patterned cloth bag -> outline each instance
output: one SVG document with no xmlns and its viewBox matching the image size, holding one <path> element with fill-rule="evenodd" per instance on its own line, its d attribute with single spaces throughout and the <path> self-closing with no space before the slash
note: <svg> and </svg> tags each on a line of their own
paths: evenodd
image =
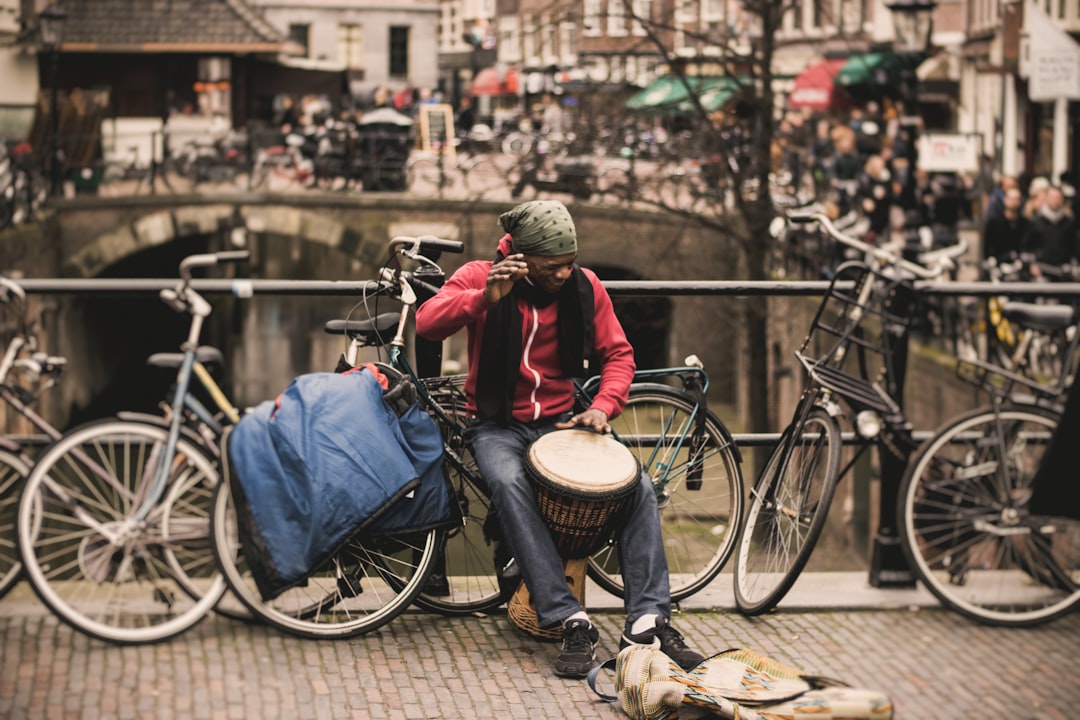
<svg viewBox="0 0 1080 720">
<path fill-rule="evenodd" d="M 893 716 L 891 699 L 880 691 L 852 688 L 839 681 L 808 675 L 750 650 L 731 649 L 712 656 L 690 671 L 685 671 L 655 646 L 628 646 L 618 656 L 591 671 L 587 680 L 595 693 L 608 702 L 618 702 L 625 713 L 635 720 L 664 720 L 705 716 L 747 720 L 888 720 Z M 599 671 L 614 669 L 616 696 L 607 695 L 597 690 L 596 683 Z"/>
</svg>

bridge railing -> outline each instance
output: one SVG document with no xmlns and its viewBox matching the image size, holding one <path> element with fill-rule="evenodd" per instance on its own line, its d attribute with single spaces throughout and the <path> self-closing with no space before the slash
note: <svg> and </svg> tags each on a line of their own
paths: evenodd
<svg viewBox="0 0 1080 720">
<path fill-rule="evenodd" d="M 825 281 L 632 281 L 603 282 L 611 296 L 725 296 L 734 297 L 789 296 L 821 296 L 831 285 Z M 876 587 L 900 587 L 914 585 L 915 579 L 900 551 L 897 530 L 892 526 L 903 465 L 882 462 L 879 520 L 870 571 L 870 584 Z M 191 284 L 199 293 L 247 298 L 263 295 L 282 295 L 361 296 L 377 287 L 370 281 L 271 280 L 265 279 L 195 279 Z M 1054 298 L 1064 302 L 1080 298 L 1080 282 L 1054 283 L 1042 282 L 1004 283 L 950 281 L 946 282 L 915 282 L 916 290 L 924 297 L 986 297 L 997 296 Z M 134 296 L 150 294 L 175 285 L 176 279 L 87 279 L 36 278 L 17 280 L 27 293 L 87 296 Z M 771 446 L 780 439 L 779 432 L 735 433 L 734 439 L 738 445 L 746 447 Z M 863 442 L 853 433 L 848 431 L 841 436 L 847 445 Z M 915 430 L 912 435 L 920 441 L 933 436 L 933 430 Z M 897 358 L 900 367 L 905 366 L 905 358 Z"/>
</svg>

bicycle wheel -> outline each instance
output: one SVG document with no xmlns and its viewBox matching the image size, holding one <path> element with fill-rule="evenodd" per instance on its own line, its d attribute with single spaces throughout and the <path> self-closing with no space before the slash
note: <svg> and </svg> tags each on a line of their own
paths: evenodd
<svg viewBox="0 0 1080 720">
<path fill-rule="evenodd" d="M 211 525 L 214 552 L 229 588 L 254 614 L 279 630 L 305 638 L 346 638 L 375 630 L 393 619 L 409 606 L 426 582 L 435 558 L 444 540 L 444 530 L 433 530 L 412 535 L 375 537 L 360 535 L 351 538 L 302 583 L 295 585 L 271 600 L 263 600 L 244 558 L 245 549 L 241 542 L 232 494 L 228 482 L 222 482 L 215 493 Z"/>
<path fill-rule="evenodd" d="M 493 161 L 482 156 L 470 162 L 464 176 L 466 189 L 470 198 L 485 198 L 504 189 L 507 185 L 506 176 Z"/>
<path fill-rule="evenodd" d="M 451 425 L 435 417 L 443 433 L 447 456 L 446 467 L 452 491 L 462 515 L 462 524 L 448 533 L 444 551 L 439 558 L 432 579 L 416 599 L 416 604 L 427 610 L 450 616 L 468 615 L 491 612 L 509 599 L 502 591 L 496 571 L 492 533 L 498 531 L 487 526 L 492 503 L 484 487 L 471 452 L 464 442 L 459 429 L 465 421 L 464 396 L 459 388 L 452 388 L 444 383 L 443 390 L 432 390 L 433 398 L 455 422 Z"/>
<path fill-rule="evenodd" d="M 21 573 L 21 565 L 15 540 L 16 536 L 16 520 L 19 498 L 30 470 L 29 463 L 14 453 L 0 450 L 0 597 L 7 593 L 19 580 Z"/>
<path fill-rule="evenodd" d="M 410 162 L 406 169 L 406 179 L 409 190 L 418 195 L 425 197 L 436 197 L 441 193 L 441 185 L 442 173 L 437 160 L 431 158 L 421 157 Z"/>
<path fill-rule="evenodd" d="M 510 190 L 510 195 L 513 201 L 518 202 L 533 200 L 539 195 L 535 183 L 535 171 L 528 166 L 523 158 L 519 158 L 506 172 L 506 183 Z"/>
<path fill-rule="evenodd" d="M 135 514 L 148 497 L 160 454 L 164 449 L 169 431 L 156 425 L 108 420 L 74 429 L 39 456 L 28 479 L 18 509 L 17 530 L 24 573 L 43 602 L 64 622 L 93 637 L 122 644 L 155 642 L 171 637 L 194 625 L 214 607 L 226 589 L 210 550 L 208 498 L 219 477 L 203 450 L 180 438 L 162 497 L 141 521 Z"/>
<path fill-rule="evenodd" d="M 841 438 L 837 421 L 814 403 L 816 394 L 803 397 L 794 419 L 770 457 L 750 494 L 750 504 L 736 555 L 734 585 L 737 608 L 745 615 L 758 615 L 773 609 L 790 589 L 805 566 L 822 531 L 838 480 Z"/>
<path fill-rule="evenodd" d="M 632 386 L 626 409 L 610 423 L 616 436 L 628 445 L 656 486 L 660 508 L 661 529 L 670 576 L 671 600 L 678 601 L 693 595 L 714 579 L 734 550 L 738 538 L 744 492 L 738 452 L 730 434 L 716 416 L 708 412 L 700 445 L 695 447 L 692 438 L 698 406 L 683 393 L 659 384 L 642 383 Z M 589 558 L 588 573 L 598 585 L 621 598 L 625 592 L 615 542 L 610 542 Z"/>
<path fill-rule="evenodd" d="M 597 193 L 601 202 L 612 204 L 629 204 L 633 199 L 632 179 L 627 170 L 619 167 L 610 167 L 601 170 L 596 183 Z"/>
<path fill-rule="evenodd" d="M 406 168 L 407 158 L 390 154 L 381 159 L 373 170 L 372 179 L 373 183 L 371 187 L 364 187 L 367 190 L 401 192 L 406 190 L 408 186 L 408 180 Z"/>
<path fill-rule="evenodd" d="M 1080 522 L 1063 518 L 1031 515 L 1026 510 L 1031 483 L 1059 420 L 1056 413 L 1037 407 L 1011 407 L 996 414 L 989 407 L 974 411 L 953 421 L 924 444 L 910 461 L 901 486 L 898 519 L 904 553 L 926 587 L 946 606 L 974 620 L 993 625 L 1025 627 L 1047 622 L 1068 613 L 1080 603 Z"/>
</svg>

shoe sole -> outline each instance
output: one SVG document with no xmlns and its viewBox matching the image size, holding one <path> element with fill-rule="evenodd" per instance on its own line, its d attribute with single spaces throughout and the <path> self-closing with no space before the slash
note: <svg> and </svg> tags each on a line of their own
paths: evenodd
<svg viewBox="0 0 1080 720">
<path fill-rule="evenodd" d="M 572 668 L 560 669 L 557 665 L 554 669 L 554 674 L 559 677 L 571 679 L 583 679 L 587 677 L 589 672 L 595 665 L 595 656 L 591 664 L 583 669 L 570 669 Z"/>
</svg>

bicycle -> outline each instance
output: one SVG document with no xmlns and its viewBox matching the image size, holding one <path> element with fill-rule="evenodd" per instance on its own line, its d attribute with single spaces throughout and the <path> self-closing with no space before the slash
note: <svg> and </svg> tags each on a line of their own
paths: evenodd
<svg viewBox="0 0 1080 720">
<path fill-rule="evenodd" d="M 708 377 L 699 361 L 689 357 L 687 366 L 637 371 L 624 412 L 610 422 L 615 436 L 630 447 L 656 488 L 671 580 L 671 600 L 683 600 L 711 583 L 733 552 L 739 531 L 743 499 L 741 457 L 728 430 L 706 404 Z M 449 615 L 489 612 L 505 602 L 517 587 L 506 580 L 515 576 L 511 557 L 498 543 L 498 528 L 488 521 L 491 500 L 462 434 L 468 421 L 463 375 L 420 377 L 407 357 L 405 336 L 409 315 L 421 296 L 438 291 L 429 281 L 443 277 L 443 270 L 429 257 L 441 251 L 462 252 L 462 244 L 430 237 L 398 238 L 390 241 L 390 267 L 384 267 L 372 295 L 389 297 L 401 303 L 400 311 L 380 314 L 363 299 L 369 319 L 328 321 L 325 330 L 350 338 L 342 366 L 355 364 L 360 347 L 377 348 L 388 352 L 388 361 L 381 366 L 387 374 L 406 378 L 416 386 L 419 399 L 443 431 L 447 473 L 464 522 L 451 532 L 433 580 L 415 600 L 424 609 Z M 606 591 L 621 597 L 624 589 L 614 541 L 608 542 L 588 560 L 588 574 Z M 578 385 L 579 403 L 583 409 L 600 382 L 598 377 Z M 402 259 L 416 265 L 417 271 L 402 270 Z M 682 384 L 676 388 L 660 381 L 666 380 Z"/>
<path fill-rule="evenodd" d="M 159 297 L 172 309 L 192 316 L 166 420 L 133 417 L 94 421 L 66 433 L 37 457 L 18 504 L 17 533 L 24 573 L 38 596 L 63 622 L 92 637 L 120 644 L 148 643 L 167 639 L 194 625 L 218 604 L 226 588 L 211 550 L 209 516 L 212 492 L 218 484 L 217 462 L 203 437 L 190 425 L 192 412 L 214 432 L 223 432 L 222 424 L 191 393 L 192 377 L 205 384 L 221 411 L 235 420 L 237 414 L 202 363 L 208 353 L 197 346 L 202 326 L 212 307 L 190 286 L 192 270 L 247 259 L 246 250 L 189 256 L 179 263 L 181 280 L 175 288 L 162 290 Z"/>
<path fill-rule="evenodd" d="M 5 141 L 0 144 L 0 228 L 19 225 L 31 219 L 48 195 L 48 184 L 41 170 L 34 165 L 32 148 L 29 143 Z"/>
<path fill-rule="evenodd" d="M 56 383 L 66 363 L 64 358 L 49 355 L 38 350 L 37 338 L 26 317 L 25 293 L 18 284 L 0 276 L 0 303 L 12 307 L 16 326 L 0 360 L 0 400 L 18 415 L 24 418 L 36 429 L 55 440 L 62 434 L 34 411 L 32 407 L 40 395 Z M 6 436 L 0 436 L 0 597 L 7 593 L 21 578 L 21 564 L 15 540 L 18 501 L 33 463 L 29 447 Z"/>
<path fill-rule="evenodd" d="M 1070 306 L 1008 303 L 1003 312 L 1022 326 L 1036 324 L 1049 332 L 1073 331 L 1062 355 L 1064 366 L 1055 380 L 1042 382 L 1024 373 L 977 359 L 958 360 L 957 375 L 989 395 L 989 404 L 950 420 L 919 448 L 910 461 L 900 485 L 897 521 L 905 557 L 922 582 L 944 605 L 976 621 L 999 626 L 1029 627 L 1061 617 L 1080 605 L 1080 522 L 1064 517 L 1034 515 L 1028 510 L 1032 481 L 1058 425 L 1066 392 L 1075 378 L 1080 316 Z"/>
<path fill-rule="evenodd" d="M 441 146 L 433 152 L 416 152 L 407 163 L 405 170 L 408 186 L 411 191 L 425 197 L 442 197 L 452 192 L 456 188 L 461 188 L 469 196 L 482 198 L 508 185 L 504 174 L 493 159 L 484 154 L 472 155 L 457 152 L 449 153 Z"/>
<path fill-rule="evenodd" d="M 750 503 L 735 558 L 734 581 L 736 604 L 742 614 L 758 615 L 774 609 L 804 569 L 822 532 L 835 490 L 840 480 L 868 447 L 875 443 L 897 458 L 904 458 L 917 447 L 897 399 L 898 385 L 894 359 L 906 349 L 907 332 L 915 299 L 910 277 L 929 279 L 940 276 L 965 249 L 962 244 L 922 254 L 920 259 L 926 266 L 902 259 L 897 247 L 873 247 L 840 232 L 826 215 L 817 212 L 807 215 L 791 212 L 786 216 L 793 222 L 816 222 L 828 236 L 864 254 L 865 260 L 846 262 L 838 266 L 796 358 L 805 370 L 805 385 L 793 415 L 750 492 Z M 853 408 L 856 433 L 864 442 L 847 466 L 840 468 L 841 435 L 840 431 L 841 399 Z M 877 337 L 866 337 L 875 322 L 879 325 Z"/>
<path fill-rule="evenodd" d="M 139 145 L 132 145 L 127 148 L 128 154 L 126 158 L 120 157 L 105 160 L 102 165 L 100 185 L 97 192 L 104 196 L 137 195 L 145 191 L 151 194 L 157 194 L 160 184 L 170 195 L 177 192 L 169 177 L 179 177 L 178 160 L 168 157 L 163 161 L 158 159 L 154 146 L 158 141 L 159 134 L 153 133 L 149 161 L 142 159 Z M 93 168 L 87 168 L 81 171 L 86 179 L 93 175 Z"/>
</svg>

